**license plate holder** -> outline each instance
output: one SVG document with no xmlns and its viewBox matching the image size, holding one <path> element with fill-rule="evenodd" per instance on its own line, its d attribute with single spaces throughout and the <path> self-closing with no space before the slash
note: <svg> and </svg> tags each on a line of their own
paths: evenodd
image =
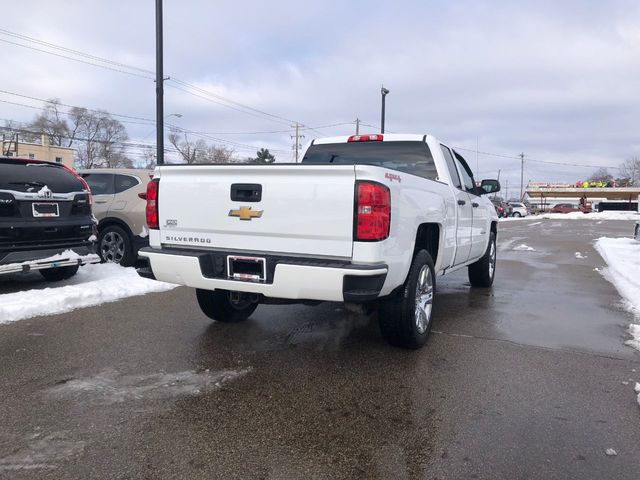
<svg viewBox="0 0 640 480">
<path fill-rule="evenodd" d="M 32 211 L 33 217 L 37 218 L 48 217 L 59 217 L 59 207 L 58 203 L 46 202 L 48 203 L 32 203 Z"/>
<path fill-rule="evenodd" d="M 255 282 L 266 282 L 266 259 L 262 257 L 253 257 L 245 256 L 227 255 L 227 274 L 229 278 L 236 280 Z"/>
</svg>

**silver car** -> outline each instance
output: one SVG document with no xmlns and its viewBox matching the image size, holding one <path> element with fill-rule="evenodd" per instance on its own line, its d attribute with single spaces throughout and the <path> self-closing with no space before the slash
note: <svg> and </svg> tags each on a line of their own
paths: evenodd
<svg viewBox="0 0 640 480">
<path fill-rule="evenodd" d="M 89 185 L 93 196 L 93 212 L 98 220 L 98 252 L 104 262 L 117 263 L 127 267 L 136 263 L 138 250 L 148 244 L 145 213 L 146 203 L 145 196 L 147 184 L 151 178 L 152 172 L 147 170 L 133 169 L 92 169 L 78 171 Z"/>
</svg>

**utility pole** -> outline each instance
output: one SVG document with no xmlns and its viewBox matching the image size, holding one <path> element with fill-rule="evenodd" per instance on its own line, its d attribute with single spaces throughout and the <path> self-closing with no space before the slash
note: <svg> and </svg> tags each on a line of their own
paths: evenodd
<svg viewBox="0 0 640 480">
<path fill-rule="evenodd" d="M 522 153 L 520 154 L 521 162 L 521 170 L 520 189 L 520 195 L 519 200 L 522 201 L 523 199 L 523 181 L 524 161 L 524 153 Z"/>
<path fill-rule="evenodd" d="M 497 179 L 498 183 L 499 183 L 501 171 L 501 169 L 499 169 L 498 172 Z M 494 193 L 493 199 L 495 199 L 497 195 L 497 193 Z"/>
<path fill-rule="evenodd" d="M 505 200 L 507 201 L 509 200 L 508 191 L 508 180 L 509 179 L 505 180 Z"/>
<path fill-rule="evenodd" d="M 383 86 L 381 88 L 382 103 L 381 112 L 381 133 L 384 134 L 385 126 L 385 98 L 387 94 L 389 94 L 390 91 Z"/>
<path fill-rule="evenodd" d="M 355 122 L 356 124 L 356 135 L 359 135 L 359 133 L 360 119 L 358 118 L 357 117 Z"/>
<path fill-rule="evenodd" d="M 299 131 L 299 127 L 301 126 L 297 121 L 296 124 L 291 127 L 295 128 L 295 135 L 291 135 L 292 140 L 294 137 L 295 141 L 295 142 L 293 146 L 293 149 L 295 153 L 295 163 L 297 163 L 298 162 L 299 150 L 301 147 L 300 143 L 300 139 L 305 137 L 306 136 L 300 134 Z"/>
<path fill-rule="evenodd" d="M 164 165 L 164 124 L 163 101 L 163 31 L 162 6 L 162 0 L 156 0 L 156 123 L 157 165 Z"/>
</svg>

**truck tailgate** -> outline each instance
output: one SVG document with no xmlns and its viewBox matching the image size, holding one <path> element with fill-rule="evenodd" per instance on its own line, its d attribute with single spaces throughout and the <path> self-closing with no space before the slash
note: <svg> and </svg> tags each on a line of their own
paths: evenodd
<svg viewBox="0 0 640 480">
<path fill-rule="evenodd" d="M 352 257 L 355 171 L 353 166 L 281 165 L 193 165 L 189 166 L 163 166 L 160 171 L 159 204 L 160 239 L 163 246 L 188 246 L 221 249 L 288 253 L 313 256 Z M 242 195 L 254 190 L 261 190 L 260 201 L 232 199 L 232 185 Z"/>
</svg>

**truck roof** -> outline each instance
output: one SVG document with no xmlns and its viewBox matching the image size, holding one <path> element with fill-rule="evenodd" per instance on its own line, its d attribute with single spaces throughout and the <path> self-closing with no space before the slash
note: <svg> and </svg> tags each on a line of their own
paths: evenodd
<svg viewBox="0 0 640 480">
<path fill-rule="evenodd" d="M 396 133 L 390 134 L 384 133 L 382 141 L 423 141 L 431 135 L 419 134 L 402 134 Z M 327 137 L 315 139 L 311 142 L 312 145 L 323 144 L 343 143 L 347 143 L 349 138 L 350 138 L 354 135 L 349 135 L 345 136 L 341 136 Z M 363 135 L 381 135 L 373 133 L 371 134 L 360 134 Z"/>
</svg>

